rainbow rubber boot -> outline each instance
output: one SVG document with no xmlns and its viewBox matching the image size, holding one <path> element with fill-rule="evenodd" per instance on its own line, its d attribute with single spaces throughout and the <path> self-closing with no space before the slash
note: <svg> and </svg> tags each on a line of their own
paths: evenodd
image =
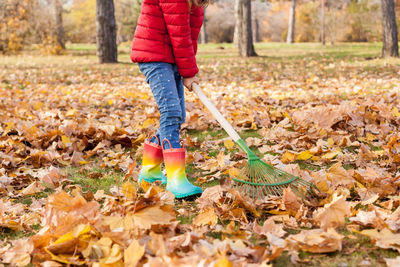
<svg viewBox="0 0 400 267">
<path fill-rule="evenodd" d="M 203 190 L 199 187 L 195 186 L 189 182 L 186 176 L 185 167 L 185 148 L 171 148 L 171 143 L 168 149 L 164 149 L 164 142 L 170 140 L 164 139 L 162 147 L 163 147 L 163 154 L 164 160 L 167 176 L 167 183 L 166 190 L 172 192 L 176 198 L 183 198 L 195 195 L 201 194 Z"/>
<path fill-rule="evenodd" d="M 151 138 L 146 140 L 144 144 L 143 153 L 142 167 L 139 176 L 139 184 L 143 180 L 149 183 L 152 183 L 156 181 L 162 181 L 162 185 L 167 183 L 167 179 L 161 170 L 161 164 L 163 161 L 163 154 L 162 149 L 160 145 L 160 142 L 157 136 L 153 136 L 156 137 L 158 142 L 157 144 L 150 142 Z"/>
</svg>

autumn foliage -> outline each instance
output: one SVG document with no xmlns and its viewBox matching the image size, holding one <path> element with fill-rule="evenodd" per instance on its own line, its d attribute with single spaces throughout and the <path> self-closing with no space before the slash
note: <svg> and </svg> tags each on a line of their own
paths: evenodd
<svg viewBox="0 0 400 267">
<path fill-rule="evenodd" d="M 31 263 L 44 266 L 77 265 L 108 266 L 184 266 L 198 264 L 206 266 L 255 266 L 279 262 L 286 258 L 294 264 L 305 263 L 304 252 L 332 257 L 352 257 L 353 253 L 366 250 L 392 251 L 392 256 L 378 256 L 380 260 L 397 267 L 399 259 L 400 201 L 399 196 L 400 136 L 398 132 L 400 125 L 398 63 L 357 57 L 350 61 L 345 58 L 321 57 L 309 51 L 317 48 L 309 46 L 300 51 L 282 48 L 285 56 L 276 57 L 276 46 L 260 47 L 258 51 L 266 57 L 243 59 L 233 57 L 234 50 L 227 45 L 223 51 L 200 48 L 199 63 L 203 74 L 202 87 L 219 108 L 241 133 L 248 145 L 267 162 L 315 184 L 320 190 L 319 198 L 312 202 L 301 199 L 288 188 L 281 197 L 271 196 L 252 202 L 229 186 L 230 178 L 240 166 L 245 156 L 223 132 L 193 93 L 187 92 L 187 119 L 182 133 L 188 150 L 189 176 L 205 190 L 200 199 L 179 201 L 161 185 L 137 184 L 143 139 L 156 131 L 159 115 L 151 93 L 135 65 L 123 64 L 108 66 L 95 64 L 95 58 L 65 56 L 40 58 L 36 56 L 4 58 L 0 71 L 0 226 L 2 230 L 0 245 L 0 261 L 18 267 Z M 113 181 L 107 189 L 96 189 L 96 181 L 109 179 L 105 171 L 120 174 L 121 179 Z M 69 169 L 76 170 L 90 186 L 84 186 L 70 175 Z M 366 239 L 373 244 L 366 246 L 361 241 Z M 321 257 L 310 258 L 316 265 Z M 349 48 L 342 45 L 341 51 Z M 303 57 L 294 57 L 301 52 Z"/>
</svg>

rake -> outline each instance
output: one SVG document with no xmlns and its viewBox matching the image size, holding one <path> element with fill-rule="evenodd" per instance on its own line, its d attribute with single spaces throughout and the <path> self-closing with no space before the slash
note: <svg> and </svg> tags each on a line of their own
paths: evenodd
<svg viewBox="0 0 400 267">
<path fill-rule="evenodd" d="M 277 168 L 264 162 L 247 146 L 245 142 L 238 134 L 227 120 L 223 116 L 203 92 L 195 82 L 193 85 L 193 90 L 219 123 L 233 140 L 247 155 L 248 160 L 237 176 L 232 178 L 234 188 L 242 194 L 253 199 L 253 200 L 262 199 L 270 195 L 279 196 L 283 196 L 283 192 L 285 188 L 289 188 L 297 195 L 301 198 L 311 201 L 318 196 L 319 191 L 314 184 L 311 183 Z"/>
</svg>

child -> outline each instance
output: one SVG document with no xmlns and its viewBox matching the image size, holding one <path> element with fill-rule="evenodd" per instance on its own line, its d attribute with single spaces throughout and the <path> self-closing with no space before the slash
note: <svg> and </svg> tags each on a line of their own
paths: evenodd
<svg viewBox="0 0 400 267">
<path fill-rule="evenodd" d="M 209 0 L 143 0 L 141 11 L 134 37 L 131 56 L 132 62 L 138 62 L 140 71 L 146 76 L 146 82 L 149 83 L 161 115 L 159 128 L 154 137 L 145 141 L 144 147 L 142 168 L 139 177 L 139 182 L 143 179 L 148 182 L 161 181 L 167 184 L 167 190 L 171 191 L 178 199 L 202 193 L 201 188 L 193 185 L 187 179 L 185 169 L 185 150 L 179 143 L 179 132 L 182 124 L 185 120 L 184 86 L 191 90 L 193 82 L 197 82 L 198 69 L 195 57 L 197 50 L 197 42 L 204 15 L 204 6 Z M 167 178 L 161 173 L 161 164 L 164 160 Z"/>
</svg>

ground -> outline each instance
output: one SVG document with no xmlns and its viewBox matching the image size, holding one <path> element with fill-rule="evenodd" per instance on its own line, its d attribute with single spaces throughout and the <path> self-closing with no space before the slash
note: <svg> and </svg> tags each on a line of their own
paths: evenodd
<svg viewBox="0 0 400 267">
<path fill-rule="evenodd" d="M 286 192 L 283 200 L 272 199 L 268 208 L 265 202 L 254 203 L 255 211 L 240 202 L 238 208 L 243 215 L 232 215 L 217 197 L 212 204 L 193 200 L 156 200 L 156 194 L 163 186 L 153 188 L 144 195 L 150 185 L 137 185 L 137 175 L 141 162 L 141 151 L 144 138 L 155 132 L 159 116 L 153 97 L 136 65 L 129 61 L 129 44 L 120 45 L 119 64 L 98 65 L 94 45 L 71 44 L 64 55 L 52 56 L 40 55 L 34 50 L 0 57 L 0 185 L 1 203 L 0 255 L 6 263 L 13 263 L 11 257 L 18 258 L 12 248 L 19 245 L 12 240 L 34 240 L 31 248 L 24 247 L 30 257 L 19 261 L 32 264 L 48 260 L 78 264 L 74 259 L 46 254 L 37 240 L 46 243 L 54 255 L 58 251 L 49 244 L 70 230 L 63 232 L 51 220 L 61 191 L 69 192 L 71 201 L 84 206 L 97 201 L 100 216 L 134 216 L 138 213 L 137 202 L 143 205 L 142 210 L 173 204 L 169 214 L 180 223 L 173 232 L 189 233 L 195 231 L 210 244 L 218 242 L 218 251 L 208 252 L 208 263 L 229 266 L 228 261 L 239 266 L 246 262 L 258 264 L 262 261 L 277 266 L 386 266 L 386 259 L 399 257 L 400 240 L 381 245 L 379 237 L 364 231 L 389 229 L 395 239 L 397 230 L 397 209 L 400 204 L 398 186 L 400 155 L 400 87 L 400 59 L 380 59 L 380 44 L 293 44 L 270 43 L 256 45 L 257 57 L 242 59 L 230 44 L 212 44 L 199 46 L 200 85 L 256 154 L 265 161 L 315 184 L 321 192 L 317 205 L 302 204 L 302 199 L 289 200 Z M 220 184 L 225 184 L 244 156 L 228 137 L 192 92 L 187 92 L 187 120 L 181 132 L 187 148 L 187 175 L 192 182 L 211 192 Z M 129 231 L 146 249 L 139 262 L 160 261 L 160 257 L 193 257 L 202 245 L 194 237 L 190 237 L 193 246 L 171 248 L 172 232 L 157 230 L 155 221 L 150 228 L 143 226 L 140 233 Z M 287 241 L 292 237 L 319 228 L 336 232 L 332 240 L 311 245 L 312 241 Z M 256 230 L 256 224 L 267 227 L 266 220 L 273 218 L 273 227 L 282 227 L 284 234 L 275 238 L 291 243 L 274 256 L 273 249 L 279 248 L 263 230 Z M 159 233 L 168 246 L 166 254 L 160 255 L 146 237 L 150 235 L 155 240 Z M 106 236 L 98 225 L 89 223 L 90 227 L 101 233 L 92 234 L 90 243 Z M 42 232 L 45 226 L 56 229 L 45 242 Z M 118 244 L 119 251 L 128 251 L 128 239 Z M 96 260 L 82 255 L 78 258 L 91 265 Z M 201 214 L 216 216 L 216 222 L 202 219 Z M 318 214 L 336 212 L 340 219 Z M 75 237 L 75 256 L 81 236 Z M 244 239 L 242 243 L 229 243 Z"/>
</svg>

